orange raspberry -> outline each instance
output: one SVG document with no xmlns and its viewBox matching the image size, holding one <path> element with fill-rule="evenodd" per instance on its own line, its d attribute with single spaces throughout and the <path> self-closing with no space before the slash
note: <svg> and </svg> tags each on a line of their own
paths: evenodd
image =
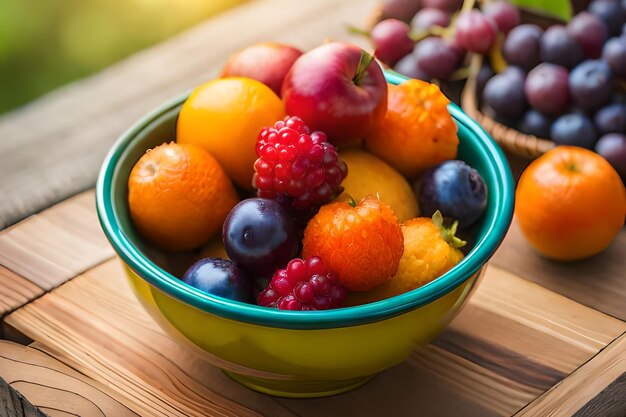
<svg viewBox="0 0 626 417">
<path fill-rule="evenodd" d="M 358 305 L 385 299 L 407 292 L 422 286 L 436 279 L 451 269 L 463 259 L 463 253 L 458 249 L 467 243 L 455 236 L 458 222 L 454 223 L 451 227 L 444 226 L 442 214 L 438 210 L 432 218 L 422 217 L 409 220 L 401 225 L 404 238 L 404 252 L 399 264 L 397 273 L 389 280 L 372 291 L 349 295 L 348 305 Z"/>
<path fill-rule="evenodd" d="M 377 120 L 365 142 L 366 149 L 379 157 L 410 179 L 414 178 L 426 169 L 442 162 L 456 157 L 458 144 L 457 127 L 447 108 L 449 101 L 436 85 L 417 80 L 410 80 L 398 85 L 389 85 L 388 94 L 388 106 L 386 116 Z"/>
<path fill-rule="evenodd" d="M 397 219 L 392 210 L 378 199 L 369 195 L 354 206 L 344 202 L 337 202 L 326 205 L 309 221 L 304 233 L 302 257 L 319 256 L 330 270 L 338 274 L 341 285 L 352 291 L 368 291 L 382 284 L 396 274 L 403 251 L 403 235 Z"/>
</svg>

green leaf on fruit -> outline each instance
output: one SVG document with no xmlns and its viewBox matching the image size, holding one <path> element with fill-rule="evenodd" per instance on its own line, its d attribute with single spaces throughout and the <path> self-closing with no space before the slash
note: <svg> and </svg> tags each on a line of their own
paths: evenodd
<svg viewBox="0 0 626 417">
<path fill-rule="evenodd" d="M 456 234 L 458 226 L 458 221 L 455 220 L 451 226 L 444 225 L 444 219 L 440 211 L 438 210 L 432 215 L 432 221 L 435 226 L 439 229 L 442 236 L 445 241 L 452 247 L 457 249 L 465 246 L 467 242 L 457 237 Z"/>
<path fill-rule="evenodd" d="M 542 15 L 556 18 L 568 22 L 572 17 L 572 8 L 570 0 L 507 0 L 511 3 L 517 6 Z"/>
<path fill-rule="evenodd" d="M 359 62 L 356 73 L 353 79 L 353 81 L 356 85 L 360 85 L 361 82 L 364 77 L 369 66 L 374 59 L 374 55 L 370 54 L 364 50 L 361 50 L 361 53 Z"/>
</svg>

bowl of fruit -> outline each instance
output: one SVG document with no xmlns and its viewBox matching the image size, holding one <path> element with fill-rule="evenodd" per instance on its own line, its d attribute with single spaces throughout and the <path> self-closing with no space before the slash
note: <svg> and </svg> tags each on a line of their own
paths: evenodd
<svg viewBox="0 0 626 417">
<path fill-rule="evenodd" d="M 487 134 L 431 84 L 386 73 L 370 55 L 350 43 L 328 43 L 303 54 L 277 44 L 256 45 L 233 56 L 220 77 L 155 109 L 121 136 L 105 159 L 97 184 L 97 211 L 103 229 L 124 266 L 131 286 L 142 304 L 171 335 L 204 351 L 205 357 L 238 382 L 259 392 L 290 397 L 326 396 L 356 388 L 384 370 L 403 361 L 412 350 L 427 343 L 446 327 L 476 286 L 486 264 L 503 239 L 512 218 L 514 189 L 510 169 L 501 151 Z M 258 55 L 263 55 L 264 70 L 259 69 Z"/>
</svg>

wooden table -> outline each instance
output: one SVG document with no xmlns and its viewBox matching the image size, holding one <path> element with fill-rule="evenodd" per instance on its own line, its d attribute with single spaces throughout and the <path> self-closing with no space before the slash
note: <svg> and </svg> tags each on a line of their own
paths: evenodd
<svg viewBox="0 0 626 417">
<path fill-rule="evenodd" d="M 230 52 L 260 40 L 278 40 L 309 49 L 327 38 L 348 39 L 344 23 L 363 24 L 375 5 L 375 0 L 259 0 L 240 7 L 92 77 L 62 89 L 0 119 L 0 229 L 0 274 L 0 316 L 3 320 L 0 347 L 0 416 L 93 416 L 200 416 L 204 415 L 335 416 L 421 415 L 428 416 L 626 416 L 626 234 L 625 230 L 605 253 L 587 261 L 570 264 L 552 263 L 541 258 L 529 248 L 514 223 L 476 293 L 448 330 L 424 349 L 413 353 L 405 362 L 385 372 L 357 391 L 329 398 L 310 400 L 278 399 L 250 391 L 229 380 L 198 351 L 177 344 L 145 314 L 125 282 L 119 264 L 99 228 L 91 189 L 104 154 L 118 135 L 137 118 L 171 96 L 215 76 Z"/>
</svg>

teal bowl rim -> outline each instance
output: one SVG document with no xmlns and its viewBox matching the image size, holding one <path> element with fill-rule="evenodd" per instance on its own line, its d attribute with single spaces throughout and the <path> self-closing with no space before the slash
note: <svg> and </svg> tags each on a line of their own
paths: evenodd
<svg viewBox="0 0 626 417">
<path fill-rule="evenodd" d="M 120 227 L 111 202 L 112 180 L 118 162 L 124 150 L 137 134 L 165 112 L 181 104 L 189 94 L 185 93 L 167 102 L 141 119 L 118 139 L 105 158 L 97 181 L 96 192 L 97 213 L 104 232 L 119 257 L 144 280 L 162 292 L 202 311 L 233 320 L 264 326 L 293 329 L 325 329 L 360 325 L 389 318 L 428 304 L 455 289 L 481 268 L 491 257 L 502 241 L 511 222 L 513 213 L 514 183 L 508 163 L 502 151 L 480 125 L 464 114 L 460 108 L 453 103 L 449 104 L 449 111 L 456 121 L 473 131 L 479 140 L 481 157 L 487 159 L 498 187 L 490 192 L 493 196 L 494 212 L 483 236 L 462 261 L 444 275 L 424 286 L 401 295 L 369 304 L 332 310 L 309 312 L 300 312 L 277 310 L 231 300 L 203 292 L 187 284 L 160 268 L 140 252 Z M 409 79 L 389 70 L 385 75 L 388 82 L 398 84 Z"/>
</svg>

